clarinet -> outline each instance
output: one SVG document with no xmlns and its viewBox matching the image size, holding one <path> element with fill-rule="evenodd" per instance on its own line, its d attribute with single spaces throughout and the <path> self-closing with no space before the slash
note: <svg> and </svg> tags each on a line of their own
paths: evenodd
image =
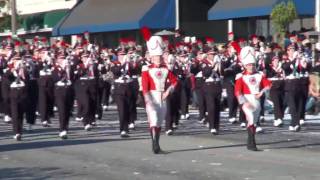
<svg viewBox="0 0 320 180">
<path fill-rule="evenodd" d="M 130 63 L 126 62 L 124 67 L 124 71 L 122 73 L 122 79 L 126 80 L 127 77 L 126 77 L 128 73 L 129 69 L 129 64 Z"/>
<path fill-rule="evenodd" d="M 259 54 L 257 58 L 258 58 L 258 60 L 257 69 L 263 71 L 264 69 L 264 64 L 263 66 L 265 58 L 265 54 L 264 53 L 260 53 L 262 54 Z"/>
<path fill-rule="evenodd" d="M 17 69 L 16 70 L 17 78 L 15 80 L 16 85 L 17 84 L 21 84 L 21 80 L 22 78 L 20 76 L 20 71 L 23 67 L 24 66 L 20 63 Z M 22 61 L 24 61 L 23 59 Z"/>
</svg>

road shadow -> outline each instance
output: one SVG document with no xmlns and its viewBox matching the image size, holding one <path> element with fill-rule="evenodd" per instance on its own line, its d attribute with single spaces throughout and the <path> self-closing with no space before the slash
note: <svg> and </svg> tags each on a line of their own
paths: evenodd
<svg viewBox="0 0 320 180">
<path fill-rule="evenodd" d="M 23 180 L 28 180 L 30 179 L 35 180 L 54 179 L 67 179 L 72 177 L 76 175 L 74 174 L 66 171 L 60 168 L 56 167 L 50 167 L 42 168 L 38 167 L 34 168 L 30 167 L 31 168 L 20 167 L 17 167 L 13 168 L 4 168 L 0 169 L 0 179 L 13 180 L 18 180 L 16 179 Z M 80 175 L 81 174 L 77 175 L 80 176 Z"/>
<path fill-rule="evenodd" d="M 242 147 L 246 147 L 246 144 L 234 144 L 232 145 L 214 146 L 207 147 L 203 147 L 195 148 L 186 149 L 170 150 L 166 151 L 165 150 L 166 154 L 177 153 L 183 152 L 198 151 L 209 150 L 216 149 L 229 148 Z M 270 145 L 274 145 L 279 144 L 288 143 L 288 142 L 287 140 L 281 140 L 283 141 L 278 141 L 266 142 L 258 143 L 257 146 Z M 289 141 L 290 142 L 298 142 L 301 140 L 296 139 Z M 257 147 L 262 151 L 264 150 L 262 149 L 273 149 L 271 148 L 261 148 Z M 298 145 L 297 148 L 299 147 Z"/>
<path fill-rule="evenodd" d="M 72 139 L 78 137 L 70 137 L 69 139 L 65 140 L 58 140 L 50 141 L 30 142 L 25 142 L 21 141 L 14 144 L 10 144 L 0 145 L 0 152 L 14 151 L 23 150 L 28 150 L 45 148 L 56 147 L 68 146 L 79 145 L 91 144 L 100 143 L 110 142 L 119 141 L 131 141 L 149 139 L 147 138 L 135 138 L 133 137 L 129 138 L 109 139 Z"/>
<path fill-rule="evenodd" d="M 234 144 L 236 145 L 232 145 L 218 146 L 203 147 L 195 148 L 184 149 L 170 150 L 166 151 L 167 154 L 176 153 L 186 152 L 195 151 L 199 151 L 208 150 L 215 149 L 228 148 L 239 147 L 246 146 L 246 144 Z"/>
<path fill-rule="evenodd" d="M 275 147 L 267 148 L 270 149 L 291 149 L 304 148 L 312 146 L 320 146 L 320 143 L 302 143 L 304 144 L 300 144 L 288 145 Z"/>
</svg>

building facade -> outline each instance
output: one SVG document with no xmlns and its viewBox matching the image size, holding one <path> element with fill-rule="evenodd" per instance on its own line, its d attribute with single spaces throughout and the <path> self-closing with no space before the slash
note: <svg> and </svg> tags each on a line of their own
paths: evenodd
<svg viewBox="0 0 320 180">
<path fill-rule="evenodd" d="M 17 36 L 33 36 L 36 34 L 50 36 L 52 29 L 67 13 L 77 2 L 77 0 L 16 0 L 16 10 L 18 17 L 18 23 Z M 7 3 L 4 7 L 0 9 L 0 20 L 6 16 L 11 15 L 11 9 L 9 1 L 3 1 Z M 0 32 L 0 36 L 6 36 L 11 34 L 10 26 L 2 32 Z"/>
<path fill-rule="evenodd" d="M 17 6 L 17 12 L 21 20 L 18 32 L 18 35 L 26 36 L 41 33 L 47 36 L 62 36 L 66 37 L 88 31 L 93 35 L 94 40 L 98 40 L 102 43 L 112 44 L 116 44 L 118 39 L 122 37 L 136 37 L 137 40 L 141 39 L 139 29 L 143 26 L 148 26 L 152 28 L 154 32 L 164 29 L 170 30 L 174 30 L 178 19 L 179 28 L 188 36 L 196 36 L 202 38 L 209 36 L 214 38 L 218 42 L 227 42 L 228 23 L 229 19 L 233 21 L 233 31 L 237 37 L 247 38 L 251 34 L 261 35 L 266 37 L 274 34 L 275 31 L 269 18 L 273 6 L 280 1 L 276 0 L 241 0 L 240 5 L 232 0 L 129 0 L 52 0 L 16 0 Z M 289 28 L 290 31 L 298 31 L 302 28 L 310 29 L 314 27 L 314 18 L 315 0 L 294 0 L 298 10 L 299 18 L 292 23 Z M 10 13 L 10 6 L 0 9 L 0 16 L 4 12 Z M 5 32 L 0 33 L 0 36 L 11 34 L 9 29 Z"/>
</svg>

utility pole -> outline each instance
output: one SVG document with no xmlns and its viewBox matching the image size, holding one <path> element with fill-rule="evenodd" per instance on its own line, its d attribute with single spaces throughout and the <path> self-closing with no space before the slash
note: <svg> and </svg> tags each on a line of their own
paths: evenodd
<svg viewBox="0 0 320 180">
<path fill-rule="evenodd" d="M 232 20 L 228 20 L 228 33 L 233 32 L 233 20 L 231 19 Z"/>
<path fill-rule="evenodd" d="M 17 31 L 17 20 L 16 5 L 16 0 L 8 0 L 10 1 L 11 13 L 11 30 L 13 38 L 15 35 L 16 37 Z"/>
<path fill-rule="evenodd" d="M 315 30 L 319 32 L 320 32 L 320 0 L 314 0 L 316 1 L 315 5 L 316 3 L 315 12 Z"/>
<path fill-rule="evenodd" d="M 175 5 L 176 11 L 175 9 L 176 21 L 176 25 L 175 29 L 177 30 L 180 29 L 180 11 L 179 13 L 180 7 L 179 0 L 175 0 Z"/>
</svg>

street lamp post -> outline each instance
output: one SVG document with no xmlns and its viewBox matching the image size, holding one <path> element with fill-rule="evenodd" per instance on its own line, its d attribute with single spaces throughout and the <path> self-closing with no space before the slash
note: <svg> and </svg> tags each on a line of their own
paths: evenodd
<svg viewBox="0 0 320 180">
<path fill-rule="evenodd" d="M 16 9 L 16 0 L 10 0 L 11 12 L 11 28 L 12 36 L 16 36 L 17 32 L 17 24 Z"/>
<path fill-rule="evenodd" d="M 175 4 L 176 10 L 175 9 L 176 21 L 176 25 L 175 29 L 177 30 L 180 29 L 180 20 L 179 15 L 180 17 L 179 6 L 179 0 L 175 0 Z"/>
<path fill-rule="evenodd" d="M 233 20 L 231 19 L 232 20 L 228 20 L 228 33 L 234 32 L 233 31 Z"/>
<path fill-rule="evenodd" d="M 315 12 L 316 10 L 315 17 L 315 30 L 319 32 L 320 32 L 320 0 L 316 0 L 316 1 L 315 5 L 316 3 Z"/>
</svg>

